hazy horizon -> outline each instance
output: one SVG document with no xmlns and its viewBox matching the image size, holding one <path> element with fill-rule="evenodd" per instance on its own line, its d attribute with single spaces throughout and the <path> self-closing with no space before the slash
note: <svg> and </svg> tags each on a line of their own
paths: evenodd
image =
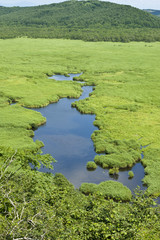
<svg viewBox="0 0 160 240">
<path fill-rule="evenodd" d="M 7 0 L 7 3 L 6 0 L 0 0 L 0 6 L 4 6 L 8 7 L 17 6 L 23 7 L 28 6 L 32 6 L 43 5 L 47 4 L 63 2 L 65 0 Z M 112 2 L 120 4 L 130 5 L 134 7 L 136 7 L 142 9 L 151 9 L 160 10 L 160 1 L 155 0 L 149 1 L 151 0 L 111 0 L 108 2 Z M 105 1 L 107 0 L 102 0 Z"/>
</svg>

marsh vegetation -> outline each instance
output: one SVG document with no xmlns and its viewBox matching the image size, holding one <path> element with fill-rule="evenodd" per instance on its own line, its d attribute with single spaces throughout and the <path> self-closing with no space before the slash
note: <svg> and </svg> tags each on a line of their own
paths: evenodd
<svg viewBox="0 0 160 240">
<path fill-rule="evenodd" d="M 94 162 L 90 161 L 88 163 L 87 161 L 87 166 L 86 166 L 88 170 L 94 170 L 98 167 L 97 166 Z"/>
<path fill-rule="evenodd" d="M 127 201 L 131 200 L 132 194 L 130 190 L 125 186 L 118 182 L 112 181 L 105 181 L 107 182 L 103 182 L 98 185 L 91 183 L 83 183 L 80 188 L 80 191 L 87 195 L 92 194 L 98 194 L 102 195 L 106 198 L 111 198 L 117 200 Z"/>
<path fill-rule="evenodd" d="M 132 196 L 128 188 L 128 194 L 120 191 L 119 187 L 120 183 L 111 184 L 111 182 L 101 183 L 98 187 L 95 183 L 90 189 L 85 183 L 80 189 L 86 193 L 93 191 L 92 195 L 87 196 L 76 190 L 72 184 L 68 182 L 66 178 L 61 174 L 54 174 L 56 175 L 41 173 L 34 170 L 29 167 L 29 162 L 36 166 L 39 165 L 39 158 L 45 164 L 50 163 L 53 159 L 48 156 L 36 155 L 30 151 L 15 150 L 0 147 L 0 164 L 1 168 L 0 183 L 0 237 L 2 239 L 15 239 L 20 238 L 41 239 L 42 237 L 46 240 L 51 239 L 89 239 L 121 239 L 119 240 L 127 239 L 142 240 L 151 239 L 156 240 L 160 238 L 160 229 L 159 225 L 160 215 L 159 207 L 155 206 L 155 202 L 137 189 L 136 195 L 132 197 L 131 201 L 124 204 L 120 201 L 114 201 L 108 198 L 109 196 L 119 199 L 121 192 L 125 200 Z M 125 189 L 123 185 L 120 188 Z"/>
<path fill-rule="evenodd" d="M 159 68 L 160 56 L 160 38 L 160 18 L 133 7 L 95 0 L 80 1 L 72 0 L 56 4 L 42 6 L 21 8 L 17 7 L 10 8 L 0 7 L 0 138 L 0 239 L 8 240 L 19 239 L 68 239 L 91 240 L 112 239 L 155 240 L 160 239 L 160 206 L 153 200 L 160 195 L 160 94 Z M 147 191 L 141 191 L 137 184 Z M 159 11 L 153 11 L 158 17 Z M 76 41 L 65 39 L 82 39 Z"/>
<path fill-rule="evenodd" d="M 53 238 L 53 229 L 55 235 L 63 239 L 75 236 L 79 239 L 85 239 L 87 233 L 87 239 L 105 239 L 109 237 L 115 239 L 143 239 L 159 239 L 159 208 L 149 208 L 154 202 L 146 196 L 160 196 L 160 162 L 159 157 L 160 127 L 159 123 L 160 115 L 159 105 L 160 99 L 159 93 L 160 89 L 159 77 L 160 73 L 159 64 L 160 48 L 159 43 L 148 44 L 144 43 L 94 43 L 66 40 L 52 40 L 20 38 L 11 40 L 0 40 L 0 82 L 1 86 L 0 95 L 0 128 L 1 132 L 0 145 L 1 173 L 2 188 L 0 189 L 1 203 L 2 234 L 10 238 L 22 236 L 22 228 L 25 236 L 40 238 L 44 233 L 46 239 Z M 96 152 L 103 155 L 95 157 L 95 162 L 105 168 L 110 168 L 115 173 L 120 169 L 132 166 L 135 162 L 140 161 L 145 168 L 146 175 L 143 180 L 148 187 L 144 196 L 140 191 L 131 200 L 132 204 L 128 203 L 124 204 L 110 200 L 106 203 L 105 198 L 121 199 L 125 201 L 131 199 L 131 191 L 120 183 L 114 181 L 104 182 L 97 184 L 85 184 L 81 186 L 82 192 L 94 194 L 87 197 L 74 189 L 73 185 L 68 182 L 63 175 L 59 174 L 54 177 L 50 174 L 39 173 L 35 169 L 39 167 L 41 162 L 47 167 L 52 167 L 53 158 L 49 155 L 37 154 L 38 149 L 42 148 L 43 143 L 39 141 L 33 142 L 34 130 L 47 121 L 41 114 L 29 109 L 33 107 L 37 108 L 46 106 L 50 103 L 56 102 L 61 98 L 78 98 L 82 92 L 82 83 L 63 81 L 56 81 L 47 77 L 55 74 L 82 73 L 77 79 L 89 86 L 94 86 L 94 91 L 87 98 L 74 102 L 72 106 L 77 108 L 80 112 L 95 114 L 96 118 L 93 124 L 99 128 L 92 135 Z M 141 158 L 141 146 L 149 146 L 143 149 L 144 159 Z M 152 226 L 151 233 L 147 230 Z M 47 228 L 49 222 L 51 229 Z M 112 227 L 108 228 L 108 222 Z M 30 168 L 29 163 L 34 167 Z"/>
<path fill-rule="evenodd" d="M 85 85 L 95 85 L 94 90 L 87 99 L 78 101 L 73 104 L 80 112 L 87 113 L 93 113 L 97 116 L 94 123 L 99 129 L 92 134 L 92 139 L 97 153 L 105 153 L 105 156 L 96 156 L 94 161 L 103 166 L 112 168 L 115 167 L 121 168 L 130 167 L 136 162 L 140 160 L 140 146 L 149 145 L 144 151 L 144 158 L 142 162 L 144 164 L 147 175 L 143 180 L 148 186 L 148 194 L 159 195 L 160 189 L 157 179 L 159 175 L 153 174 L 153 168 L 151 162 L 153 160 L 155 170 L 159 169 L 158 152 L 160 136 L 159 135 L 159 82 L 157 81 L 159 74 L 159 67 L 158 63 L 159 59 L 159 43 L 145 44 L 147 43 L 129 43 L 125 44 L 115 43 L 86 43 L 81 41 L 61 40 L 34 40 L 21 38 L 23 39 L 19 39 L 0 41 L 1 49 L 1 73 L 0 77 L 1 85 L 1 105 L 0 110 L 2 114 L 0 115 L 1 123 L 1 145 L 14 147 L 36 149 L 43 145 L 40 142 L 34 143 L 31 137 L 34 133 L 32 129 L 42 124 L 46 121 L 44 117 L 34 111 L 26 109 L 20 106 L 31 107 L 41 107 L 56 101 L 62 97 L 73 97 L 78 98 L 82 92 L 80 83 L 76 82 L 62 82 L 47 78 L 47 75 L 52 75 L 58 73 L 66 74 L 70 73 L 84 72 L 78 79 L 85 81 Z M 17 102 L 17 105 L 8 105 L 12 102 Z M 63 51 L 60 55 L 61 48 Z M 147 160 L 149 155 L 150 161 Z"/>
</svg>

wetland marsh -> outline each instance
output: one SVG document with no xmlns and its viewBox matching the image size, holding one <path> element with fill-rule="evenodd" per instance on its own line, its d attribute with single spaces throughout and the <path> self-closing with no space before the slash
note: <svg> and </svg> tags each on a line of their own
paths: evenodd
<svg viewBox="0 0 160 240">
<path fill-rule="evenodd" d="M 44 143 L 44 147 L 42 149 L 43 153 L 48 153 L 52 155 L 57 161 L 54 165 L 54 170 L 49 170 L 54 174 L 58 172 L 62 173 L 77 189 L 84 182 L 100 184 L 103 181 L 109 180 L 113 180 L 121 182 L 133 191 L 139 185 L 141 189 L 145 189 L 141 181 L 144 176 L 144 169 L 142 165 L 138 163 L 132 168 L 135 173 L 135 177 L 131 181 L 128 177 L 129 170 L 121 171 L 115 175 L 109 175 L 108 170 L 99 167 L 94 171 L 89 171 L 85 168 L 88 161 L 93 161 L 96 154 L 94 150 L 93 142 L 91 139 L 91 134 L 98 128 L 93 125 L 93 121 L 95 120 L 95 115 L 87 114 L 83 114 L 79 113 L 76 109 L 71 107 L 72 103 L 76 100 L 63 98 L 56 103 L 51 104 L 46 107 L 38 109 L 32 109 L 39 112 L 47 119 L 46 124 L 38 128 L 35 132 L 34 140 L 40 140 Z M 63 75 L 55 75 L 49 78 L 59 81 L 70 81 L 74 79 L 72 78 L 78 77 L 83 74 L 69 74 L 69 76 L 67 77 Z M 82 94 L 78 100 L 86 99 L 93 90 L 93 86 L 82 86 Z M 48 168 L 43 167 L 39 170 L 43 172 L 48 172 Z"/>
<path fill-rule="evenodd" d="M 45 123 L 46 121 L 45 117 L 35 111 L 23 108 L 23 106 L 29 108 L 38 108 L 46 106 L 51 103 L 57 102 L 60 98 L 79 98 L 82 93 L 81 84 L 75 81 L 56 81 L 47 77 L 56 74 L 63 74 L 83 72 L 83 75 L 76 78 L 81 81 L 85 81 L 85 85 L 90 86 L 94 86 L 94 91 L 87 98 L 75 101 L 72 106 L 76 108 L 82 113 L 91 114 L 95 115 L 94 125 L 99 128 L 92 133 L 95 128 L 91 128 L 89 134 L 92 134 L 92 138 L 96 152 L 96 162 L 105 168 L 119 168 L 132 167 L 137 161 L 141 161 L 145 168 L 146 175 L 143 180 L 148 186 L 147 192 L 151 195 L 158 196 L 160 193 L 160 162 L 159 158 L 160 150 L 160 126 L 159 122 L 160 116 L 160 83 L 159 79 L 160 73 L 159 64 L 160 52 L 159 43 L 109 43 L 102 42 L 92 43 L 79 41 L 65 40 L 30 39 L 22 38 L 9 40 L 0 40 L 0 67 L 1 71 L 0 76 L 0 82 L 1 86 L 0 95 L 0 126 L 1 132 L 0 145 L 14 148 L 37 149 L 42 147 L 42 143 L 38 141 L 34 142 L 31 137 L 33 137 L 35 128 Z M 144 159 L 140 159 L 141 152 L 140 146 L 150 145 L 144 151 Z M 98 157 L 99 153 L 105 153 L 104 157 Z M 15 105 L 9 105 L 14 102 L 18 103 Z M 83 115 L 87 118 L 93 116 Z M 62 99 L 57 104 L 61 104 Z M 134 178 L 136 179 L 136 171 Z"/>
</svg>

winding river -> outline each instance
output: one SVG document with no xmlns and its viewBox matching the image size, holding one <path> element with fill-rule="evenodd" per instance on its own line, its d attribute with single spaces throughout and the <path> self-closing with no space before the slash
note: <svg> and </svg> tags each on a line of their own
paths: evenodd
<svg viewBox="0 0 160 240">
<path fill-rule="evenodd" d="M 99 167 L 94 171 L 88 171 L 86 168 L 86 163 L 89 161 L 93 161 L 95 155 L 96 155 L 91 137 L 92 132 L 97 129 L 93 124 L 94 118 L 95 120 L 95 115 L 83 114 L 79 113 L 76 109 L 71 107 L 71 103 L 74 102 L 74 99 L 64 98 L 55 103 L 51 104 L 46 107 L 38 109 L 32 109 L 39 112 L 47 119 L 46 124 L 38 128 L 35 132 L 34 140 L 42 140 L 45 146 L 42 149 L 43 153 L 49 153 L 58 161 L 52 165 L 54 165 L 54 170 L 49 170 L 44 167 L 41 168 L 40 171 L 45 172 L 51 172 L 54 174 L 58 172 L 62 173 L 77 189 L 83 182 L 98 183 L 108 180 L 113 180 L 118 181 L 129 187 L 131 190 L 135 189 L 137 185 L 141 187 L 141 189 L 145 189 L 141 181 L 144 176 L 144 169 L 141 163 L 138 163 L 133 166 L 132 170 L 134 173 L 134 179 L 128 179 L 128 170 L 120 171 L 117 177 L 113 178 L 108 174 L 108 170 Z M 50 77 L 58 81 L 73 80 L 73 77 L 79 76 L 81 74 L 69 74 L 69 78 L 62 75 L 55 75 Z M 79 99 L 83 99 L 89 96 L 89 95 L 93 90 L 92 86 L 82 86 L 83 92 Z"/>
</svg>

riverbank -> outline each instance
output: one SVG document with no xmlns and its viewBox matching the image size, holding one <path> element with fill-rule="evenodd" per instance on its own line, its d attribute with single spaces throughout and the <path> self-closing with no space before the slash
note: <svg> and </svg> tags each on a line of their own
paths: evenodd
<svg viewBox="0 0 160 240">
<path fill-rule="evenodd" d="M 64 40 L 30 39 L 21 38 L 9 40 L 0 41 L 1 50 L 0 61 L 1 72 L 0 77 L 1 88 L 0 101 L 0 112 L 11 108 L 10 103 L 15 101 L 20 105 L 28 107 L 34 106 L 38 107 L 46 105 L 60 97 L 78 97 L 81 93 L 81 84 L 75 82 L 71 83 L 67 82 L 56 82 L 51 79 L 47 79 L 46 75 L 50 75 L 58 73 L 66 74 L 71 73 L 83 72 L 83 79 L 87 84 L 96 86 L 95 90 L 90 97 L 75 104 L 81 111 L 87 113 L 93 113 L 97 116 L 94 124 L 99 127 L 98 135 L 94 136 L 94 143 L 96 148 L 102 147 L 103 151 L 111 153 L 113 158 L 113 149 L 116 142 L 121 143 L 121 147 L 116 147 L 117 151 L 127 151 L 124 141 L 133 141 L 142 146 L 150 144 L 148 148 L 145 149 L 143 162 L 147 175 L 144 180 L 149 186 L 148 193 L 152 195 L 159 195 L 160 191 L 160 187 L 158 183 L 160 182 L 159 175 L 160 167 L 158 155 L 160 138 L 159 120 L 160 116 L 159 106 L 160 98 L 159 96 L 160 84 L 158 80 L 160 75 L 159 64 L 159 43 L 128 43 L 124 44 L 120 43 L 93 43 L 78 41 Z M 18 118 L 13 112 L 13 118 L 17 122 L 14 126 L 11 116 L 7 126 L 1 125 L 3 136 L 0 143 L 8 146 L 29 148 L 36 147 L 29 134 L 28 125 L 17 128 Z M 22 110 L 22 122 L 29 113 Z M 31 129 L 33 120 L 28 120 Z M 12 126 L 12 134 L 9 130 L 9 125 Z M 106 149 L 109 141 L 110 149 Z M 37 120 L 40 116 L 34 116 Z M 0 121 L 2 118 L 2 114 L 0 114 Z M 156 172 L 153 171 L 153 165 Z M 19 132 L 23 129 L 23 133 Z"/>
</svg>

